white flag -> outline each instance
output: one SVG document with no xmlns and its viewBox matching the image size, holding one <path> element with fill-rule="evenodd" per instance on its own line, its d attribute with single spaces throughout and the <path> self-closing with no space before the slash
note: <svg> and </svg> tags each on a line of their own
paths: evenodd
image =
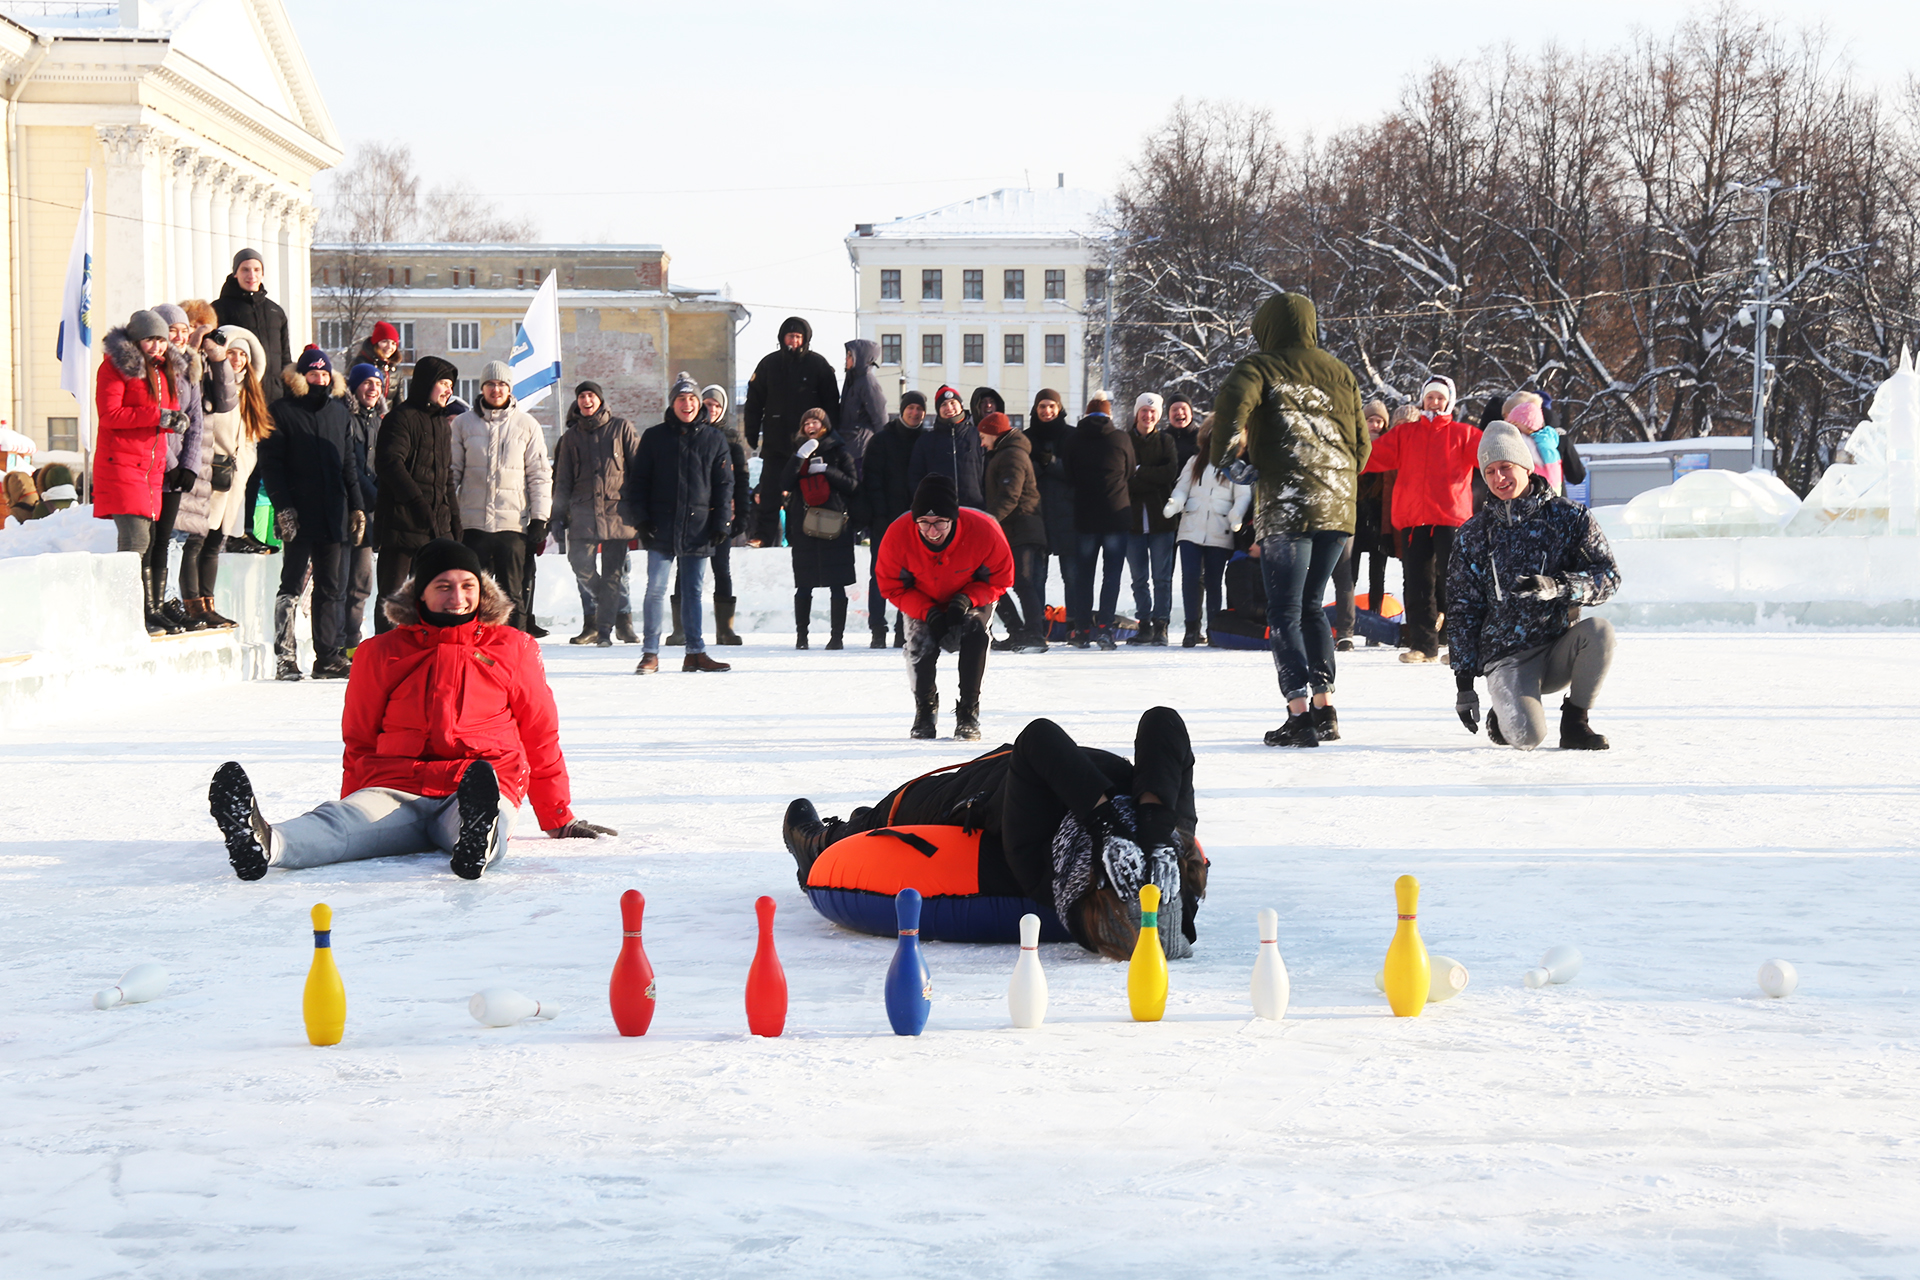
<svg viewBox="0 0 1920 1280">
<path fill-rule="evenodd" d="M 515 343 L 508 362 L 512 378 L 512 392 L 522 408 L 529 408 L 542 401 L 561 377 L 560 336 L 557 290 L 557 272 L 550 271 L 540 286 L 516 333 Z"/>
<path fill-rule="evenodd" d="M 89 357 L 93 334 L 91 286 L 92 281 L 93 181 L 90 168 L 86 174 L 85 191 L 78 224 L 73 238 L 66 278 L 56 350 L 61 368 L 59 384 L 80 402 L 84 419 L 93 392 L 88 385 Z"/>
</svg>

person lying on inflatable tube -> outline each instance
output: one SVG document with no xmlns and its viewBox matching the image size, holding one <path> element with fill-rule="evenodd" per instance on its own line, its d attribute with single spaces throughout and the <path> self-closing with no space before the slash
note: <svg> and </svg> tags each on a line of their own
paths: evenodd
<svg viewBox="0 0 1920 1280">
<path fill-rule="evenodd" d="M 842 926 L 878 936 L 895 935 L 894 894 L 910 886 L 924 897 L 921 937 L 945 941 L 1018 942 L 1018 918 L 1029 911 L 1041 917 L 1043 941 L 1072 941 L 1117 961 L 1129 960 L 1138 935 L 1140 888 L 1151 882 L 1161 889 L 1160 931 L 1169 958 L 1187 958 L 1197 935 L 1193 919 L 1205 894 L 1208 862 L 1197 840 L 1192 750 L 1185 722 L 1171 707 L 1153 707 L 1140 716 L 1133 759 L 1078 744 L 1051 719 L 1032 720 L 1014 742 L 966 763 L 917 777 L 844 820 L 820 817 L 809 799 L 794 799 L 783 820 L 783 837 L 797 864 L 799 883 L 818 912 Z"/>
</svg>

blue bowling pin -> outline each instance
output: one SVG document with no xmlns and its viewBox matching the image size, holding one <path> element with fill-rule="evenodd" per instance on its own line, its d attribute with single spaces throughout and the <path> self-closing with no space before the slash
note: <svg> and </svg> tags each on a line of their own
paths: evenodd
<svg viewBox="0 0 1920 1280">
<path fill-rule="evenodd" d="M 919 929 L 922 901 L 919 891 L 908 887 L 896 895 L 896 911 L 899 936 L 897 947 L 889 968 L 885 985 L 885 1000 L 889 1020 L 897 1035 L 918 1037 L 924 1029 L 931 1010 L 931 977 L 920 948 Z"/>
</svg>

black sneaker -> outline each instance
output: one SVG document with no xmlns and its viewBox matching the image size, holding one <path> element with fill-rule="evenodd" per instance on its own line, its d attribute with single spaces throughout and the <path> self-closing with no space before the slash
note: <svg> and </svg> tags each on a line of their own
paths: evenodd
<svg viewBox="0 0 1920 1280">
<path fill-rule="evenodd" d="M 297 682 L 305 678 L 297 660 L 282 659 L 277 662 L 275 680 L 290 682 Z"/>
<path fill-rule="evenodd" d="M 350 677 L 351 664 L 349 659 L 339 655 L 325 663 L 317 664 L 311 674 L 315 680 L 325 680 L 346 679 Z"/>
<path fill-rule="evenodd" d="M 991 651 L 1005 652 L 1016 651 L 1018 647 L 1018 640 L 1016 634 L 1010 633 L 1005 637 L 993 640 L 989 645 Z"/>
<path fill-rule="evenodd" d="M 181 631 L 186 632 L 203 630 L 207 628 L 207 623 L 189 613 L 182 601 L 175 597 L 164 602 L 159 609 L 160 614 Z"/>
<path fill-rule="evenodd" d="M 483 760 L 474 760 L 465 770 L 455 794 L 459 815 L 459 831 L 450 862 L 451 870 L 463 879 L 477 880 L 499 852 L 496 838 L 499 820 L 499 789 L 496 776 L 490 764 Z"/>
<path fill-rule="evenodd" d="M 546 638 L 551 634 L 549 630 L 540 626 L 537 622 L 529 618 L 525 628 L 527 634 L 537 640 Z"/>
<path fill-rule="evenodd" d="M 1296 715 L 1290 714 L 1286 722 L 1280 727 L 1270 731 L 1264 737 L 1265 745 L 1273 747 L 1293 747 L 1316 748 L 1321 744 L 1314 725 L 1314 718 L 1310 710 Z"/>
<path fill-rule="evenodd" d="M 1067 644 L 1071 647 L 1077 649 L 1086 649 L 1090 647 L 1090 633 L 1085 630 L 1071 630 L 1068 635 Z"/>
<path fill-rule="evenodd" d="M 1042 654 L 1048 652 L 1050 647 L 1047 641 L 1041 633 L 1034 631 L 1021 636 L 1014 651 L 1020 654 Z"/>
<path fill-rule="evenodd" d="M 209 810 L 222 832 L 234 873 L 244 881 L 255 881 L 263 877 L 268 869 L 271 829 L 260 813 L 248 776 L 238 762 L 226 762 L 216 770 L 209 788 Z"/>
<path fill-rule="evenodd" d="M 1310 709 L 1316 736 L 1322 742 L 1340 740 L 1340 733 L 1337 712 L 1333 706 L 1329 706 Z"/>
</svg>

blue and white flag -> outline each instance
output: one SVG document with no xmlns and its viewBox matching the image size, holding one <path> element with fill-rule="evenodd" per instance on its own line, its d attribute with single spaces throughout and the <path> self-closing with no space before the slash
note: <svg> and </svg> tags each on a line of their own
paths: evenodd
<svg viewBox="0 0 1920 1280">
<path fill-rule="evenodd" d="M 522 322 L 517 326 L 514 346 L 508 362 L 512 377 L 512 393 L 522 408 L 529 408 L 543 400 L 561 378 L 560 333 L 557 291 L 557 272 L 550 271 L 540 286 Z"/>
<path fill-rule="evenodd" d="M 91 288 L 92 282 L 93 180 L 90 168 L 86 174 L 85 191 L 68 263 L 56 350 L 61 368 L 59 385 L 72 394 L 81 405 L 83 421 L 91 402 L 89 355 L 93 337 Z"/>
</svg>

